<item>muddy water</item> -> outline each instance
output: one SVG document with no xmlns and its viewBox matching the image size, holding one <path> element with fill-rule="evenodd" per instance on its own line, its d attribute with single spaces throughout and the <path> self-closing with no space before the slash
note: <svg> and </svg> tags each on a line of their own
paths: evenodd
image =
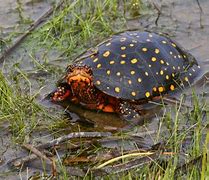
<svg viewBox="0 0 209 180">
<path fill-rule="evenodd" d="M 127 21 L 127 29 L 144 29 L 144 28 L 155 31 L 162 31 L 169 34 L 175 40 L 188 50 L 198 59 L 203 70 L 202 76 L 209 70 L 209 53 L 208 49 L 209 45 L 209 0 L 200 0 L 200 7 L 199 7 L 196 0 L 157 0 L 152 2 L 154 2 L 155 6 L 149 7 L 151 9 L 141 14 L 143 14 L 141 18 L 137 18 Z M 28 47 L 24 42 L 5 60 L 3 70 L 5 74 L 9 74 L 10 69 L 13 65 L 18 63 L 20 69 L 29 74 L 29 78 L 32 83 L 29 88 L 26 83 L 26 89 L 32 94 L 41 90 L 37 100 L 38 102 L 42 103 L 42 99 L 46 94 L 52 90 L 57 78 L 52 74 L 42 71 L 37 72 L 29 54 L 33 47 Z M 20 24 L 21 20 L 21 13 L 26 17 L 34 20 L 51 6 L 51 1 L 33 1 L 27 0 L 21 1 L 23 8 L 22 13 L 18 8 L 17 1 L 11 0 L 6 1 L 0 0 L 0 22 L 1 38 L 6 36 L 15 31 L 22 32 L 23 29 L 27 28 L 27 24 Z M 122 127 L 124 122 L 114 115 L 100 114 L 93 112 L 84 110 L 78 107 L 73 106 L 68 110 L 72 118 L 82 119 L 85 118 L 93 122 L 93 128 L 101 130 L 103 129 L 100 127 L 106 127 L 102 130 L 115 130 L 114 127 Z M 0 154 L 0 178 L 8 175 L 9 179 L 16 179 L 16 173 L 11 172 L 6 163 L 10 160 L 23 153 L 22 149 L 18 148 L 10 143 L 10 138 L 11 134 L 9 133 L 6 125 L 2 125 L 0 128 L 1 137 L 9 137 L 1 139 Z M 162 125 L 162 131 L 167 129 L 159 121 L 159 117 L 163 114 L 154 113 L 155 118 L 150 118 L 149 122 L 133 132 L 145 138 L 149 145 L 162 140 L 162 136 L 156 134 L 160 125 Z M 57 63 L 53 61 L 54 57 L 58 57 L 60 53 L 54 50 L 50 50 L 47 54 L 50 63 L 55 64 L 54 63 L 64 69 L 67 63 L 65 59 Z M 197 93 L 208 92 L 209 87 L 205 78 L 200 76 L 200 80 L 196 87 Z M 41 57 L 43 57 L 45 52 L 39 51 L 41 52 L 35 52 L 36 57 L 41 63 Z M 27 173 L 31 176 L 32 172 L 30 168 L 29 172 L 24 171 L 20 173 L 22 176 L 26 177 Z M 53 104 L 43 103 L 48 108 L 57 108 Z M 189 95 L 192 93 L 188 90 L 186 93 Z M 182 127 L 185 127 L 184 122 L 182 122 Z M 56 109 L 61 112 L 61 108 Z M 70 112 L 72 111 L 76 113 L 76 114 Z M 33 72 L 34 68 L 36 72 Z M 167 110 L 165 109 L 162 113 Z"/>
</svg>

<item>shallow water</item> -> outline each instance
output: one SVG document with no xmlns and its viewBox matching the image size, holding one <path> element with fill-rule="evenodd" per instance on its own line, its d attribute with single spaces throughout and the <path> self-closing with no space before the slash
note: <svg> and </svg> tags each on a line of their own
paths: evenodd
<svg viewBox="0 0 209 180">
<path fill-rule="evenodd" d="M 139 18 L 131 19 L 127 22 L 127 29 L 143 29 L 145 28 L 154 31 L 162 31 L 168 33 L 172 38 L 178 42 L 186 49 L 197 58 L 204 72 L 200 75 L 198 83 L 195 84 L 195 89 L 198 94 L 209 91 L 208 81 L 205 77 L 205 75 L 209 76 L 207 73 L 209 69 L 209 53 L 208 49 L 209 45 L 209 0 L 201 0 L 200 3 L 202 11 L 198 5 L 196 0 L 165 0 L 159 1 L 153 1 L 160 11 L 160 14 L 157 20 L 158 11 L 153 7 Z M 63 109 L 55 105 L 42 101 L 48 92 L 53 90 L 57 77 L 43 70 L 44 69 L 37 71 L 36 67 L 31 59 L 30 53 L 33 49 L 33 45 L 29 46 L 23 41 L 19 47 L 8 57 L 2 65 L 5 75 L 9 74 L 10 70 L 15 71 L 13 65 L 17 63 L 21 70 L 29 74 L 29 79 L 32 83 L 31 85 L 25 84 L 24 90 L 32 94 L 40 91 L 37 101 L 48 108 L 54 108 L 61 113 Z M 86 110 L 76 106 L 71 106 L 68 110 L 73 122 L 81 121 L 81 129 L 90 130 L 115 131 L 127 124 L 121 120 L 115 115 L 103 113 L 98 113 Z M 27 25 L 18 24 L 22 21 L 20 17 L 20 12 L 18 9 L 18 4 L 13 0 L 4 1 L 0 0 L 0 15 L 1 39 L 13 32 L 22 32 L 23 29 L 27 28 Z M 159 118 L 166 111 L 175 107 L 168 106 L 167 109 L 163 109 L 160 113 L 152 113 L 153 117 L 149 117 L 148 121 L 145 125 L 140 127 L 133 132 L 144 138 L 149 145 L 156 143 L 164 138 L 166 139 L 167 127 L 159 122 Z M 10 171 L 6 164 L 11 159 L 25 153 L 21 148 L 14 147 L 10 141 L 11 134 L 8 130 L 6 124 L 0 128 L 1 137 L 8 137 L 1 140 L 2 144 L 0 147 L 0 178 L 4 176 L 6 171 Z M 24 8 L 23 11 L 25 17 L 35 20 L 50 7 L 52 1 L 33 1 L 25 0 L 21 2 Z M 47 54 L 50 63 L 58 66 L 64 69 L 69 62 L 64 59 L 58 61 L 54 60 L 61 55 L 55 50 L 50 50 Z M 43 63 L 42 58 L 45 52 L 40 50 L 39 52 L 35 52 L 35 56 L 39 62 Z M 33 170 L 30 169 L 29 172 L 23 171 L 21 176 L 31 175 Z M 156 134 L 160 126 L 164 132 L 160 135 Z M 188 98 L 191 94 L 191 88 L 184 92 L 188 94 Z M 182 126 L 182 129 L 187 127 L 186 122 L 181 122 Z M 87 118 L 91 126 L 85 127 L 86 120 Z M 7 175 L 11 179 L 15 179 L 16 173 L 13 175 Z M 44 133 L 40 133 L 37 138 L 42 137 Z M 186 101 L 190 104 L 190 98 Z M 208 96 L 204 97 L 204 100 L 209 97 Z M 53 138 L 49 135 L 48 139 Z M 189 122 L 187 126 L 191 126 Z M 68 129 L 65 133 L 69 133 Z"/>
</svg>

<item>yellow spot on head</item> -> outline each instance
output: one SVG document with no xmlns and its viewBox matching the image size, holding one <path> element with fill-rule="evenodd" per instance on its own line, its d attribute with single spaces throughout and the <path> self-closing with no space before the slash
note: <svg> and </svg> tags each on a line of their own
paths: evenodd
<svg viewBox="0 0 209 180">
<path fill-rule="evenodd" d="M 98 58 L 96 58 L 92 61 L 95 62 L 99 61 L 98 60 Z"/>
<path fill-rule="evenodd" d="M 150 97 L 150 93 L 148 92 L 146 92 L 145 95 L 147 98 Z"/>
<path fill-rule="evenodd" d="M 143 79 L 139 78 L 137 79 L 139 83 L 143 81 L 141 80 Z"/>
<path fill-rule="evenodd" d="M 126 54 L 122 54 L 121 57 L 125 58 L 126 56 Z"/>
<path fill-rule="evenodd" d="M 110 64 L 114 64 L 116 62 L 114 61 L 113 60 L 108 63 Z"/>
<path fill-rule="evenodd" d="M 131 92 L 132 97 L 133 96 L 136 96 L 136 92 L 132 91 L 134 92 Z"/>
<path fill-rule="evenodd" d="M 164 87 L 160 86 L 159 88 L 158 86 L 158 90 L 160 93 L 164 91 Z"/>
<path fill-rule="evenodd" d="M 145 52 L 149 49 L 146 48 L 142 48 L 142 51 Z"/>
<path fill-rule="evenodd" d="M 162 69 L 160 72 L 160 75 L 163 75 L 164 73 L 164 71 Z"/>
<path fill-rule="evenodd" d="M 171 84 L 170 87 L 171 92 L 172 91 L 175 90 L 175 86 Z"/>
<path fill-rule="evenodd" d="M 121 63 L 119 64 L 123 64 L 127 63 L 123 60 L 119 62 Z"/>
<path fill-rule="evenodd" d="M 103 55 L 104 57 L 108 57 L 110 55 L 110 51 L 106 51 Z"/>
<path fill-rule="evenodd" d="M 132 74 L 130 75 L 134 75 L 135 73 L 136 72 L 132 70 L 130 73 Z"/>
<path fill-rule="evenodd" d="M 175 77 L 175 75 L 176 74 L 172 73 L 172 77 Z"/>
<path fill-rule="evenodd" d="M 102 65 L 101 64 L 97 64 L 97 68 L 100 68 Z"/>
<path fill-rule="evenodd" d="M 119 93 L 120 92 L 120 88 L 119 87 L 115 87 L 115 92 Z"/>
<path fill-rule="evenodd" d="M 96 82 L 97 85 L 100 85 L 101 83 L 98 79 Z"/>
<path fill-rule="evenodd" d="M 129 46 L 132 47 L 135 45 L 131 43 Z"/>
<path fill-rule="evenodd" d="M 127 47 L 123 46 L 122 45 L 121 50 L 125 50 L 126 48 Z"/>
<path fill-rule="evenodd" d="M 157 60 L 156 57 L 152 57 L 151 60 L 154 62 Z"/>
<path fill-rule="evenodd" d="M 111 72 L 112 71 L 108 70 L 106 72 L 109 76 Z"/>
<path fill-rule="evenodd" d="M 159 49 L 155 49 L 155 53 L 157 54 L 161 51 Z"/>
<path fill-rule="evenodd" d="M 133 64 L 137 63 L 138 60 L 135 58 L 131 60 L 132 65 Z"/>
<path fill-rule="evenodd" d="M 186 80 L 184 81 L 188 81 L 187 82 L 189 81 L 188 78 L 188 77 L 183 78 Z"/>
</svg>

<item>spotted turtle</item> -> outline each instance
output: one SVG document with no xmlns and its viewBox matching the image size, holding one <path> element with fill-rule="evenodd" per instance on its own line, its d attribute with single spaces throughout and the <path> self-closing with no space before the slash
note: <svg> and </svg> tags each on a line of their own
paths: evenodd
<svg viewBox="0 0 209 180">
<path fill-rule="evenodd" d="M 58 87 L 51 95 L 51 100 L 55 102 L 65 101 L 64 100 L 79 104 L 89 109 L 100 110 L 106 112 L 115 112 L 127 118 L 140 116 L 140 111 L 137 107 L 137 105 L 144 104 L 150 100 L 154 100 L 179 89 L 190 86 L 194 81 L 200 69 L 200 67 L 193 56 L 177 43 L 165 35 L 150 32 L 128 31 L 113 36 L 95 47 L 88 50 L 88 51 L 77 58 L 74 63 L 68 66 L 65 75 L 58 83 Z"/>
</svg>

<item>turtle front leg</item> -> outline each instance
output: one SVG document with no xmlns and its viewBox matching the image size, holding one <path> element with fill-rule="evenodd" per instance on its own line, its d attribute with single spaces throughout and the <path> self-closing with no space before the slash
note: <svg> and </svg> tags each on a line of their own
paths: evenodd
<svg viewBox="0 0 209 180">
<path fill-rule="evenodd" d="M 123 119 L 127 121 L 140 120 L 143 114 L 142 110 L 140 109 L 128 102 L 123 101 L 119 103 L 118 112 L 118 113 L 121 117 Z"/>
</svg>

